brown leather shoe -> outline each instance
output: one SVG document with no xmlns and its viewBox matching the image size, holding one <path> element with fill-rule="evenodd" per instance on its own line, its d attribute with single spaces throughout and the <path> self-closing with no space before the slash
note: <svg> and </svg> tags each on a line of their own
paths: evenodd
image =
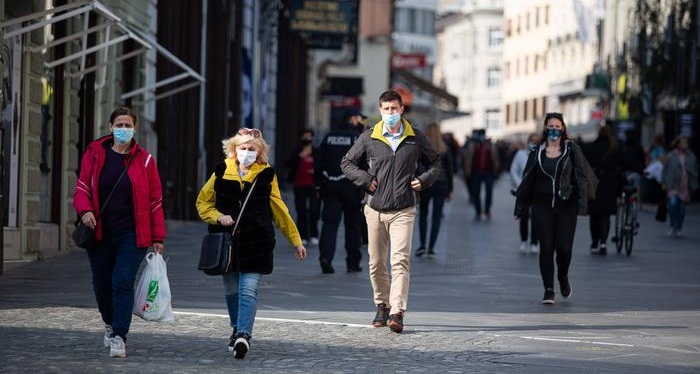
<svg viewBox="0 0 700 374">
<path fill-rule="evenodd" d="M 382 303 L 377 305 L 377 312 L 373 321 L 372 320 L 372 325 L 375 327 L 383 327 L 387 325 L 387 320 L 389 319 L 389 315 L 390 309 L 386 307 L 386 304 Z"/>
<path fill-rule="evenodd" d="M 402 332 L 404 327 L 403 322 L 403 312 L 399 312 L 398 314 L 391 314 L 389 317 L 389 326 L 390 330 L 396 333 L 400 333 Z"/>
</svg>

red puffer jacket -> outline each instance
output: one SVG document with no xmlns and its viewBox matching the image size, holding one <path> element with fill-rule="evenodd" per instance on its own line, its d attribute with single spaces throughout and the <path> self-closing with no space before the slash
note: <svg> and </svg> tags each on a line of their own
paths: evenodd
<svg viewBox="0 0 700 374">
<path fill-rule="evenodd" d="M 137 247 L 150 247 L 154 242 L 163 243 L 166 234 L 162 204 L 162 188 L 155 160 L 147 151 L 138 145 L 132 139 L 132 145 L 126 160 L 132 163 L 127 172 L 132 185 L 132 195 Z M 79 216 L 91 211 L 99 218 L 100 210 L 98 180 L 105 162 L 106 152 L 113 143 L 112 134 L 91 142 L 82 158 L 80 174 L 76 184 L 73 204 Z M 102 238 L 102 229 L 101 220 L 98 219 L 96 238 L 99 242 Z"/>
</svg>

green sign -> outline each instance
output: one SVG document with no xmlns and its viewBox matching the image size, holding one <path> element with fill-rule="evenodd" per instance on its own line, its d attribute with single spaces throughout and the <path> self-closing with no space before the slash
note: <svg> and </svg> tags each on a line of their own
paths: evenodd
<svg viewBox="0 0 700 374">
<path fill-rule="evenodd" d="M 354 34 L 356 29 L 356 0 L 292 0 L 290 8 L 290 29 L 297 32 L 313 34 L 332 34 L 338 36 Z"/>
</svg>

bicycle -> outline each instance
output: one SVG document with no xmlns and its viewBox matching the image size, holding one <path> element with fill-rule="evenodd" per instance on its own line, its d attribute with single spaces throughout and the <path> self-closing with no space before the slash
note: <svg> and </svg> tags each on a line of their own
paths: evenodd
<svg viewBox="0 0 700 374">
<path fill-rule="evenodd" d="M 637 187 L 628 183 L 623 187 L 620 195 L 617 201 L 617 209 L 615 227 L 615 235 L 612 239 L 616 245 L 617 253 L 621 253 L 622 249 L 624 248 L 627 256 L 630 256 L 633 248 L 634 237 L 638 232 L 639 227 L 638 216 L 639 207 L 638 200 Z"/>
</svg>

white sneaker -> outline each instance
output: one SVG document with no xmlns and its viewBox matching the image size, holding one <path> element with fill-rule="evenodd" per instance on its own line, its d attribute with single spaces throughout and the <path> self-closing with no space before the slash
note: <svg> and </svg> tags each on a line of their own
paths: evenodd
<svg viewBox="0 0 700 374">
<path fill-rule="evenodd" d="M 111 335 L 113 332 L 113 330 L 111 326 L 105 324 L 104 327 L 105 330 L 104 335 L 103 342 L 104 346 L 108 348 L 111 347 Z"/>
<path fill-rule="evenodd" d="M 521 253 L 527 253 L 527 243 L 528 242 L 524 241 L 522 242 L 521 243 L 519 249 Z"/>
<path fill-rule="evenodd" d="M 110 358 L 124 358 L 127 356 L 126 353 L 125 343 L 121 336 L 115 336 L 110 339 L 111 346 L 110 347 Z"/>
<path fill-rule="evenodd" d="M 539 245 L 537 244 L 531 244 L 530 247 L 530 253 L 533 254 L 538 254 L 539 252 Z"/>
<path fill-rule="evenodd" d="M 314 237 L 311 237 L 310 240 L 310 245 L 316 246 L 320 243 L 319 242 L 318 238 Z"/>
</svg>

